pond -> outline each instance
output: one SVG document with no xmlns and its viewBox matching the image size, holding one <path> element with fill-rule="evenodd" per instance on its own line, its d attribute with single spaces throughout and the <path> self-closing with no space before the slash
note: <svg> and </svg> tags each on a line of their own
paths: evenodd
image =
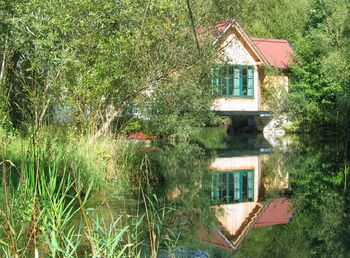
<svg viewBox="0 0 350 258">
<path fill-rule="evenodd" d="M 158 200 L 165 200 L 164 206 L 169 207 L 169 212 L 162 223 L 163 231 L 162 238 L 173 238 L 172 246 L 165 245 L 158 257 L 168 257 L 167 248 L 171 248 L 176 257 L 337 257 L 348 256 L 350 247 L 349 193 L 347 180 L 349 151 L 347 139 L 332 137 L 317 137 L 298 135 L 288 135 L 278 138 L 259 134 L 227 135 L 226 130 L 222 128 L 204 128 L 191 142 L 168 146 L 163 146 L 158 150 L 152 149 L 148 155 L 152 165 L 152 159 L 161 160 L 163 165 L 156 165 L 164 177 L 162 182 L 153 187 L 154 193 Z"/>
<path fill-rule="evenodd" d="M 43 163 L 36 180 L 33 160 L 13 151 L 22 144 L 9 144 L 7 152 L 10 161 L 2 162 L 2 186 L 0 198 L 4 208 L 0 215 L 1 224 L 0 244 L 4 248 L 11 245 L 6 242 L 13 235 L 20 239 L 15 243 L 27 249 L 10 250 L 6 253 L 23 252 L 23 257 L 32 257 L 33 251 L 28 233 L 37 212 L 41 228 L 38 237 L 41 243 L 39 252 L 55 257 L 58 251 L 55 233 L 69 239 L 61 245 L 77 255 L 71 257 L 90 257 L 97 245 L 106 257 L 114 257 L 115 253 L 130 257 L 147 257 L 158 252 L 158 257 L 332 257 L 350 257 L 350 246 L 349 185 L 348 180 L 350 144 L 348 138 L 331 136 L 287 135 L 280 137 L 258 134 L 227 135 L 225 128 L 203 128 L 188 142 L 170 143 L 155 139 L 148 141 L 121 140 L 112 143 L 109 147 L 125 146 L 126 159 L 122 159 L 127 166 L 119 178 L 125 180 L 121 188 L 118 184 L 95 186 L 91 195 L 87 194 L 89 185 L 80 180 L 72 165 L 77 156 L 74 150 L 71 156 L 62 151 L 70 170 L 60 170 L 60 162 L 53 162 L 52 166 Z M 10 234 L 4 221 L 10 217 L 15 233 Z M 33 189 L 37 189 L 41 197 L 36 199 Z M 84 197 L 88 203 L 80 204 Z M 52 231 L 54 227 L 61 227 L 60 230 Z M 67 242 L 75 245 L 62 245 Z M 113 160 L 105 155 L 106 160 Z M 39 205 L 33 208 L 33 203 Z"/>
</svg>

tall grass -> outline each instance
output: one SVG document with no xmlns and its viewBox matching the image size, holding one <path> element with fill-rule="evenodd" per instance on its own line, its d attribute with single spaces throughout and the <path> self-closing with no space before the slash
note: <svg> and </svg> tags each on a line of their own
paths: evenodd
<svg viewBox="0 0 350 258">
<path fill-rule="evenodd" d="M 5 208 L 0 213 L 0 256 L 10 257 L 141 257 L 156 256 L 162 246 L 169 249 L 176 250 L 172 235 L 166 232 L 166 218 L 171 209 L 167 208 L 163 200 L 157 198 L 154 194 L 152 185 L 155 181 L 159 181 L 158 174 L 154 172 L 149 160 L 139 151 L 140 147 L 137 142 L 132 144 L 122 140 L 103 139 L 93 143 L 86 141 L 81 137 L 66 139 L 59 135 L 46 132 L 40 132 L 33 136 L 23 138 L 18 136 L 0 134 L 1 155 L 0 159 L 1 185 L 0 200 Z M 107 222 L 104 218 L 92 213 L 88 208 L 88 203 L 93 194 L 104 190 L 108 191 L 117 188 L 114 193 L 129 192 L 129 196 L 138 197 L 136 214 L 131 214 L 126 211 L 121 214 L 110 213 L 111 219 Z"/>
</svg>

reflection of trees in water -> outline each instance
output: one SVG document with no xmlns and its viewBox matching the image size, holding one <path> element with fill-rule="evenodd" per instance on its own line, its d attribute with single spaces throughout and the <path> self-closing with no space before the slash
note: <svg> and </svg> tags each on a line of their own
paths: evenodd
<svg viewBox="0 0 350 258">
<path fill-rule="evenodd" d="M 202 228 L 210 232 L 217 225 L 215 218 L 214 211 L 210 208 L 211 204 L 211 178 L 209 175 L 209 165 L 212 158 L 210 153 L 205 153 L 203 149 L 197 145 L 186 143 L 181 143 L 170 147 L 163 148 L 162 158 L 166 169 L 164 172 L 166 179 L 166 184 L 163 190 L 164 194 L 168 200 L 168 204 L 175 208 L 176 212 L 172 213 L 168 219 L 170 228 L 175 232 L 180 233 L 181 236 L 179 244 L 184 244 L 187 246 L 199 247 L 204 247 L 203 243 L 199 242 L 198 234 Z"/>
<path fill-rule="evenodd" d="M 344 140 L 329 137 L 323 139 L 303 138 L 295 138 L 292 144 L 284 151 L 276 152 L 272 159 L 282 160 L 290 176 L 289 180 L 291 184 L 292 201 L 294 205 L 294 215 L 292 220 L 289 224 L 282 226 L 255 229 L 242 246 L 237 256 L 242 257 L 326 257 L 324 256 L 339 257 L 347 256 L 350 250 L 349 225 L 349 194 L 345 187 L 344 174 L 346 158 L 346 147 Z M 269 173 L 268 165 L 265 173 Z"/>
</svg>

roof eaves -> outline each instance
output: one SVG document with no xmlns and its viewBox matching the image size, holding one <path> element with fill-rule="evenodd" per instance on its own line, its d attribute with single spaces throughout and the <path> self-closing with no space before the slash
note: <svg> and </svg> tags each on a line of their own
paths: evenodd
<svg viewBox="0 0 350 258">
<path fill-rule="evenodd" d="M 234 20 L 231 20 L 227 25 L 225 29 L 214 39 L 213 45 L 217 44 L 217 43 L 223 35 L 227 32 L 229 28 L 231 28 L 234 23 Z"/>
</svg>

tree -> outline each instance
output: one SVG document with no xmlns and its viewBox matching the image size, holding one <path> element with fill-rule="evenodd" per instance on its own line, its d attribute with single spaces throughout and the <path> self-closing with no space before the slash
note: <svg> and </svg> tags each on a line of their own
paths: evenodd
<svg viewBox="0 0 350 258">
<path fill-rule="evenodd" d="M 204 109 L 204 102 L 197 104 L 196 100 L 208 99 L 203 89 L 208 82 L 205 78 L 205 70 L 199 67 L 206 67 L 208 62 L 213 56 L 214 49 L 210 41 L 203 40 L 200 45 L 196 43 L 196 32 L 198 28 L 212 23 L 210 12 L 211 0 L 204 9 L 201 1 L 172 1 L 168 0 L 146 1 L 118 1 L 106 0 L 95 2 L 89 0 L 45 2 L 31 0 L 31 1 L 11 3 L 11 13 L 5 7 L 1 10 L 9 17 L 5 21 L 10 25 L 6 32 L 2 32 L 2 39 L 8 34 L 9 58 L 5 61 L 8 68 L 6 75 L 6 86 L 10 92 L 10 109 L 11 119 L 16 128 L 31 125 L 41 127 L 50 115 L 60 109 L 69 110 L 74 124 L 83 130 L 91 127 L 97 137 L 108 131 L 114 119 L 135 102 L 143 104 L 146 94 L 154 91 L 155 95 L 164 88 L 188 87 L 190 93 L 197 92 L 192 100 L 190 109 Z M 1 50 L 2 56 L 6 52 Z M 181 91 L 186 95 L 186 90 Z"/>
</svg>

